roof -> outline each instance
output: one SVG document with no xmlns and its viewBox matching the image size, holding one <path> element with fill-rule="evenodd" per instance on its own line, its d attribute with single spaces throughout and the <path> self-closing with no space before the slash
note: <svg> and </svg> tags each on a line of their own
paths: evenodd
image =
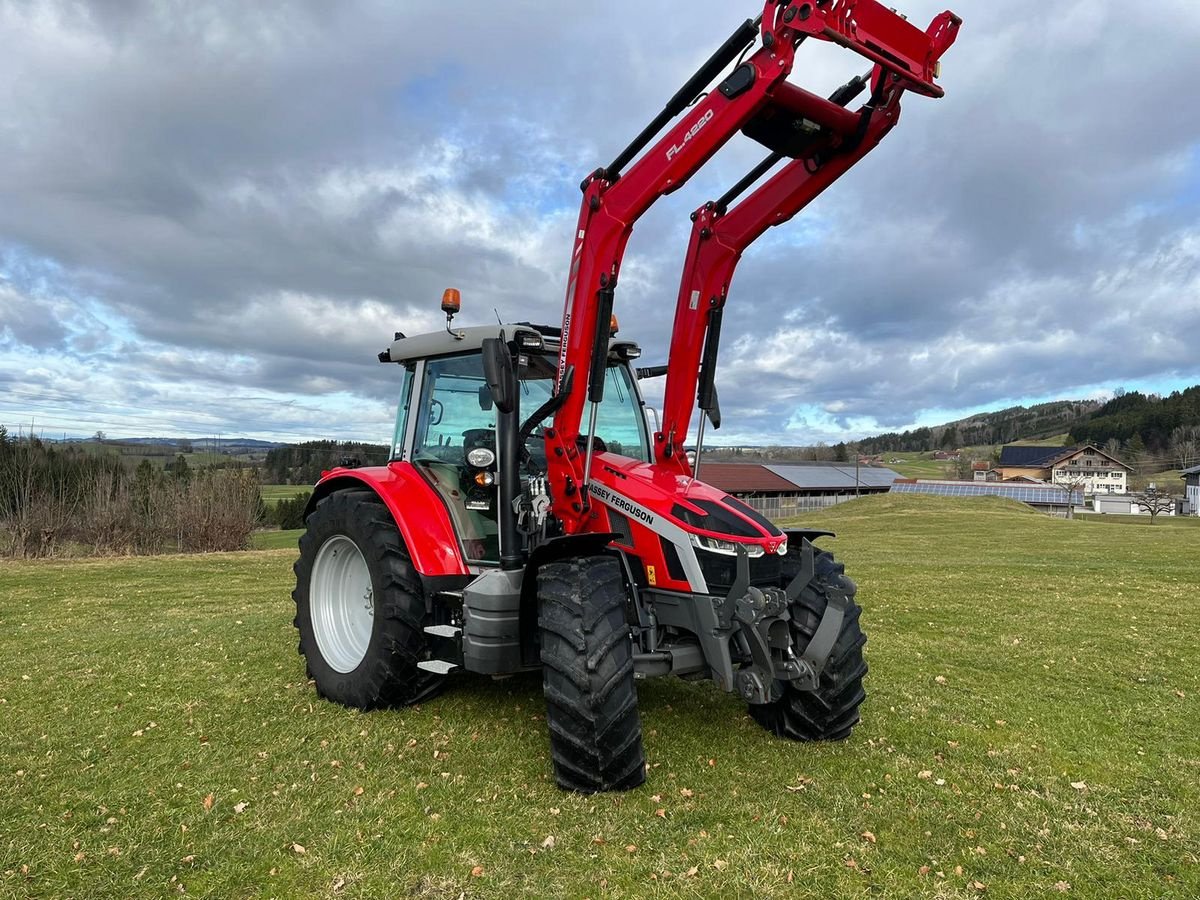
<svg viewBox="0 0 1200 900">
<path fill-rule="evenodd" d="M 702 481 L 729 493 L 762 492 L 790 492 L 795 490 L 795 485 L 759 464 L 712 462 L 702 461 L 700 465 L 700 477 Z"/>
<path fill-rule="evenodd" d="M 1066 490 L 1057 486 L 992 482 L 908 481 L 901 480 L 892 485 L 892 493 L 917 493 L 947 496 L 998 496 L 1036 505 L 1063 505 Z M 1082 491 L 1074 491 L 1073 505 L 1084 506 L 1084 499 Z"/>
<path fill-rule="evenodd" d="M 503 336 L 511 340 L 517 331 L 535 332 L 541 335 L 545 348 L 555 350 L 559 347 L 558 328 L 523 323 L 492 324 L 460 328 L 454 327 L 453 333 L 443 330 L 408 337 L 402 336 L 392 341 L 380 361 L 394 363 L 445 355 L 479 351 L 485 339 Z M 637 343 L 621 338 L 610 338 L 610 350 L 618 344 L 635 345 Z"/>
<path fill-rule="evenodd" d="M 1040 468 L 1048 466 L 1059 457 L 1078 448 L 1074 447 L 1058 447 L 1011 445 L 1002 446 L 998 467 L 1019 467 Z"/>
<path fill-rule="evenodd" d="M 1200 474 L 1200 464 L 1186 469 L 1181 470 L 1181 477 L 1196 474 Z"/>
<path fill-rule="evenodd" d="M 899 475 L 889 468 L 859 466 L 857 482 L 854 465 L 811 464 L 767 465 L 748 463 L 721 463 L 704 461 L 699 468 L 701 480 L 729 493 L 765 492 L 770 493 L 793 493 L 800 490 L 822 490 L 853 491 L 857 487 L 861 489 L 873 489 L 888 488 Z"/>
<path fill-rule="evenodd" d="M 770 465 L 765 468 L 783 478 L 799 489 L 848 489 L 853 490 L 856 486 L 873 488 L 888 487 L 901 476 L 890 468 L 880 467 L 845 465 L 827 465 L 810 466 L 790 465 Z"/>
</svg>

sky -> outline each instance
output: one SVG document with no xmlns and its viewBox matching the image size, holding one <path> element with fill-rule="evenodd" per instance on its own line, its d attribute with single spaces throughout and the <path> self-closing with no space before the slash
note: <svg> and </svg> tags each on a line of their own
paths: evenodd
<svg viewBox="0 0 1200 900">
<path fill-rule="evenodd" d="M 0 1 L 0 425 L 43 434 L 389 440 L 400 369 L 375 361 L 394 333 L 440 329 L 442 288 L 461 289 L 464 325 L 506 319 L 558 323 L 582 176 L 610 160 L 740 22 L 762 10 L 750 2 L 572 4 L 544 2 L 201 2 L 197 0 Z M 745 256 L 729 291 L 718 378 L 724 421 L 715 443 L 831 443 L 1029 401 L 1105 396 L 1117 387 L 1165 392 L 1200 382 L 1200 73 L 1200 3 L 1160 0 L 1151 16 L 1114 0 L 957 2 L 963 31 L 943 60 L 943 100 L 908 95 L 899 127 L 795 221 L 767 233 Z M 737 138 L 686 186 L 660 201 L 636 226 L 615 300 L 623 336 L 640 340 L 647 364 L 664 362 L 691 211 L 732 184 L 763 155 L 759 145 Z M 791 81 L 824 94 L 865 68 L 854 53 L 812 41 L 800 49 Z M 944 6 L 905 0 L 902 11 L 923 27 Z"/>
</svg>

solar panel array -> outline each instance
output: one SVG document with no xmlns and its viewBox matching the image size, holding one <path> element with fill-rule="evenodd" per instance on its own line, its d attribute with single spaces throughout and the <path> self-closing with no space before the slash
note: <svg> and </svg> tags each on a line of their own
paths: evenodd
<svg viewBox="0 0 1200 900">
<path fill-rule="evenodd" d="M 1064 504 L 1066 492 L 1064 489 L 1025 485 L 994 483 L 942 482 L 906 483 L 902 482 L 893 485 L 891 489 L 892 493 L 920 493 L 947 496 L 998 496 L 1031 504 Z M 1073 493 L 1073 505 L 1082 506 L 1084 502 L 1082 493 L 1077 491 Z"/>
<path fill-rule="evenodd" d="M 801 465 L 782 464 L 764 466 L 771 472 L 787 480 L 800 489 L 831 489 L 852 491 L 857 487 L 883 487 L 891 485 L 894 480 L 900 476 L 894 471 L 888 468 L 864 466 L 858 467 L 857 473 L 854 465 L 839 464 Z"/>
</svg>

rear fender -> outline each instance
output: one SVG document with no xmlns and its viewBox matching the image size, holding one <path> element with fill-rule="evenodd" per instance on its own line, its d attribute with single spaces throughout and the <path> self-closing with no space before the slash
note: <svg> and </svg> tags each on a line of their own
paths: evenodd
<svg viewBox="0 0 1200 900">
<path fill-rule="evenodd" d="M 304 513 L 306 519 L 322 499 L 337 491 L 368 489 L 375 493 L 387 507 L 400 532 L 415 568 L 424 577 L 469 574 L 448 510 L 434 490 L 409 463 L 394 462 L 385 467 L 369 467 L 352 469 L 338 468 L 327 474 L 315 487 Z"/>
</svg>

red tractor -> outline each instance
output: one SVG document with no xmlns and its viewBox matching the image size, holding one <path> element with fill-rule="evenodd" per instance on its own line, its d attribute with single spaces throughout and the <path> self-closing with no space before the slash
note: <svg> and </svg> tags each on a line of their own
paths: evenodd
<svg viewBox="0 0 1200 900">
<path fill-rule="evenodd" d="M 694 407 L 699 406 L 698 451 L 706 423 L 721 424 L 714 379 L 724 303 L 740 253 L 769 227 L 787 221 L 871 150 L 896 123 L 905 91 L 938 98 L 938 60 L 955 39 L 961 20 L 946 11 L 923 32 L 875 0 L 768 0 L 761 16 L 740 26 L 615 161 L 585 178 L 560 328 L 521 323 L 453 329 L 459 294 L 445 292 L 446 331 L 396 339 L 378 357 L 404 371 L 391 460 L 385 467 L 334 469 L 317 484 L 306 513 L 294 595 L 301 651 L 321 696 L 362 710 L 424 701 L 460 671 L 497 675 L 541 669 L 555 776 L 561 788 L 583 792 L 631 789 L 646 779 L 635 679 L 663 675 L 708 679 L 746 699 L 753 719 L 778 736 L 804 741 L 845 739 L 859 719 L 866 665 L 854 584 L 831 554 L 813 545 L 825 531 L 782 531 L 750 506 L 698 480 L 699 459 L 684 452 Z M 738 131 L 766 147 L 770 154 L 724 196 L 695 210 L 667 365 L 637 369 L 638 344 L 617 338 L 612 308 L 623 254 L 634 223 L 658 198 L 679 188 Z M 869 59 L 873 68 L 825 98 L 787 82 L 796 49 L 809 38 L 835 42 Z M 663 420 L 650 428 L 638 380 L 666 376 Z M 740 198 L 781 162 L 777 172 Z"/>
</svg>

